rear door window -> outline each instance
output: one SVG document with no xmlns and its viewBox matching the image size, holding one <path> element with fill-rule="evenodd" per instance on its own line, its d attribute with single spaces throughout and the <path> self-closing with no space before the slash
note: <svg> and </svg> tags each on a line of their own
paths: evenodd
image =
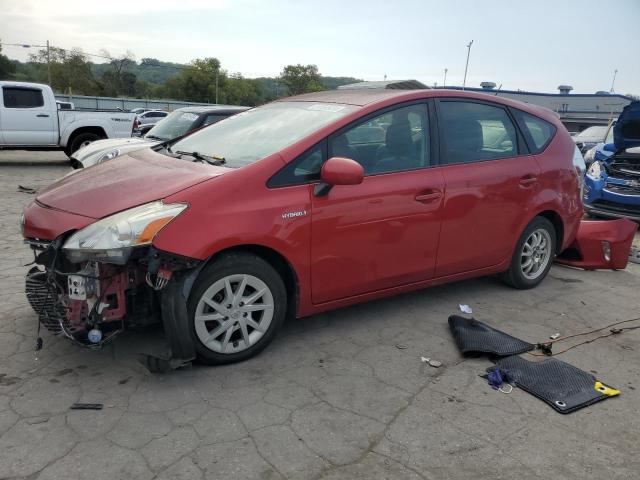
<svg viewBox="0 0 640 480">
<path fill-rule="evenodd" d="M 516 129 L 506 110 L 500 106 L 495 106 L 481 103 L 451 100 L 440 100 L 438 106 L 438 115 L 442 144 L 442 154 L 441 163 L 451 164 L 458 163 L 466 163 L 518 156 L 518 145 Z"/>
<path fill-rule="evenodd" d="M 556 129 L 554 125 L 542 119 L 516 109 L 512 109 L 513 112 L 517 119 L 526 138 L 532 153 L 536 154 L 542 152 L 546 147 L 554 136 Z"/>
<path fill-rule="evenodd" d="M 5 108 L 36 108 L 44 106 L 44 100 L 42 92 L 40 89 L 21 88 L 3 87 L 3 100 Z"/>
</svg>

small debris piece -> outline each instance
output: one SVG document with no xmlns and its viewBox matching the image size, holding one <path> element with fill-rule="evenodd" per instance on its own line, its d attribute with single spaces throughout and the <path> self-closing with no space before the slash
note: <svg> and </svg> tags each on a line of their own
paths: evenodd
<svg viewBox="0 0 640 480">
<path fill-rule="evenodd" d="M 464 304 L 460 304 L 459 307 L 462 313 L 468 314 L 472 314 L 473 313 L 472 308 L 468 305 Z"/>
<path fill-rule="evenodd" d="M 551 334 L 549 338 L 553 340 L 554 340 L 560 337 L 560 333 L 556 333 L 552 335 Z"/>
<path fill-rule="evenodd" d="M 74 403 L 70 408 L 70 409 L 75 410 L 102 410 L 103 408 L 103 404 L 99 403 Z"/>
<path fill-rule="evenodd" d="M 31 187 L 27 187 L 20 185 L 18 185 L 18 191 L 24 193 L 32 194 L 36 194 L 37 193 L 36 189 L 35 189 Z"/>
<path fill-rule="evenodd" d="M 401 350 L 409 348 L 408 347 L 408 345 L 404 344 L 396 344 L 395 346 L 396 348 Z"/>
<path fill-rule="evenodd" d="M 40 416 L 36 417 L 33 417 L 26 419 L 26 422 L 31 425 L 37 424 L 44 423 L 49 421 L 49 417 L 45 416 Z"/>
<path fill-rule="evenodd" d="M 442 362 L 430 358 L 422 357 L 421 356 L 421 360 L 423 363 L 427 363 L 431 366 L 435 368 L 438 368 L 442 366 Z"/>
</svg>

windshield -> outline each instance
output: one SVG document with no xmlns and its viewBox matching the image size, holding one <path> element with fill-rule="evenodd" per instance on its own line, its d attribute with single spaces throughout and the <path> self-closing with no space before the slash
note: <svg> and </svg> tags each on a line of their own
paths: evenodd
<svg viewBox="0 0 640 480">
<path fill-rule="evenodd" d="M 160 121 L 147 133 L 146 137 L 153 139 L 154 138 L 162 140 L 171 140 L 181 136 L 188 132 L 192 128 L 199 117 L 199 114 L 181 111 L 175 111 Z"/>
<path fill-rule="evenodd" d="M 294 143 L 311 133 L 359 108 L 351 105 L 303 102 L 276 102 L 242 112 L 197 132 L 177 142 L 170 147 L 173 152 L 194 152 L 211 157 L 224 158 L 225 166 L 240 167 L 266 157 Z"/>
<path fill-rule="evenodd" d="M 596 137 L 594 138 L 604 139 L 606 132 L 608 127 L 604 126 L 592 126 L 579 133 L 576 137 L 583 138 L 589 138 Z"/>
</svg>

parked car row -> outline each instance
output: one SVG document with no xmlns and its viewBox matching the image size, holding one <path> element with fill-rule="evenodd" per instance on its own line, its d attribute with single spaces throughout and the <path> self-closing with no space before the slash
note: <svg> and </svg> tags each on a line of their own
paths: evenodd
<svg viewBox="0 0 640 480">
<path fill-rule="evenodd" d="M 83 168 L 112 159 L 120 155 L 161 143 L 171 141 L 188 134 L 193 131 L 215 123 L 234 114 L 247 110 L 250 107 L 219 105 L 214 105 L 203 107 L 187 107 L 175 110 L 149 129 L 145 135 L 124 139 L 103 140 L 95 142 L 76 152 L 71 156 L 71 164 L 73 168 Z"/>
</svg>

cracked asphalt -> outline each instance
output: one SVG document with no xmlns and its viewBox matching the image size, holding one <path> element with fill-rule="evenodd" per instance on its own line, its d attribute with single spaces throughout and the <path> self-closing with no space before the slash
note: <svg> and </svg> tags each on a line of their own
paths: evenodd
<svg viewBox="0 0 640 480">
<path fill-rule="evenodd" d="M 68 171 L 60 153 L 0 152 L 0 190 L 4 206 L 0 219 L 0 479 L 282 479 L 587 479 L 598 478 L 637 479 L 640 468 L 640 330 L 631 331 L 572 349 L 558 358 L 592 373 L 602 381 L 621 390 L 622 395 L 565 416 L 516 387 L 510 395 L 493 391 L 479 375 L 491 364 L 486 358 L 462 358 L 448 331 L 447 316 L 457 312 L 459 303 L 470 304 L 477 319 L 530 342 L 545 340 L 553 333 L 572 334 L 640 315 L 640 265 L 631 263 L 625 271 L 587 272 L 554 266 L 544 284 L 531 291 L 516 291 L 491 278 L 460 282 L 285 323 L 279 337 L 261 355 L 243 363 L 221 367 L 195 366 L 164 375 L 152 375 L 137 363 L 136 354 L 162 346 L 162 332 L 157 328 L 128 332 L 103 351 L 87 351 L 44 332 L 44 349 L 35 354 L 36 318 L 24 297 L 23 278 L 32 254 L 21 242 L 18 227 L 20 211 L 34 196 L 16 191 L 18 185 L 41 188 Z M 69 410 L 73 402 L 104 403 L 102 411 Z M 419 359 L 423 356 L 442 361 L 442 368 L 433 368 Z"/>
</svg>

